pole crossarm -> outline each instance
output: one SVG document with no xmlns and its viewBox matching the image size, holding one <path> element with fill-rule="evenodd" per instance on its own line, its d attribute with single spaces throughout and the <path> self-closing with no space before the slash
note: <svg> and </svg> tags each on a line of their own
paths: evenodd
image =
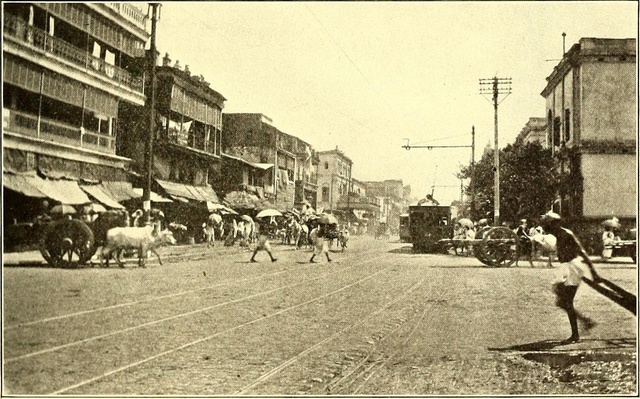
<svg viewBox="0 0 640 399">
<path fill-rule="evenodd" d="M 426 148 L 430 150 L 434 148 L 472 148 L 472 146 L 470 145 L 454 145 L 446 146 L 448 145 L 442 146 L 432 146 L 412 145 L 407 144 L 402 146 L 403 149 L 404 147 L 407 151 L 413 148 Z"/>
</svg>

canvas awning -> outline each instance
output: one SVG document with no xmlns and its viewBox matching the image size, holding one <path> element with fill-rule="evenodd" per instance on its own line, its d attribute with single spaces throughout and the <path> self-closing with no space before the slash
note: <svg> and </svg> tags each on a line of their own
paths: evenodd
<svg viewBox="0 0 640 399">
<path fill-rule="evenodd" d="M 41 193 L 46 194 L 47 197 L 63 204 L 74 205 L 90 203 L 91 201 L 87 196 L 83 190 L 81 190 L 76 181 L 62 180 L 50 180 L 39 178 L 34 178 L 31 182 Z"/>
<path fill-rule="evenodd" d="M 215 191 L 209 186 L 196 186 L 185 184 L 156 179 L 157 183 L 172 197 L 177 199 L 182 198 L 189 200 L 200 201 L 204 202 L 209 201 L 218 203 L 219 201 Z"/>
<path fill-rule="evenodd" d="M 151 202 L 152 202 L 161 203 L 159 202 L 169 203 L 173 202 L 172 200 L 162 196 L 152 191 L 150 193 L 150 198 Z M 143 189 L 141 188 L 133 188 L 133 191 L 138 194 L 141 198 L 143 195 Z"/>
<path fill-rule="evenodd" d="M 22 194 L 29 197 L 40 198 L 46 198 L 47 196 L 38 190 L 34 184 L 32 184 L 33 179 L 40 179 L 37 176 L 29 174 L 17 174 L 3 173 L 3 187 L 7 188 L 11 190 Z"/>
<path fill-rule="evenodd" d="M 114 199 L 106 192 L 104 190 L 101 185 L 81 185 L 80 188 L 87 193 L 96 199 L 97 201 L 110 208 L 121 209 L 126 208 Z"/>
<path fill-rule="evenodd" d="M 132 199 L 136 199 L 141 197 L 141 193 L 137 194 L 133 189 L 131 182 L 121 181 L 103 181 L 101 184 L 104 191 L 110 195 L 110 197 L 114 199 L 118 202 L 120 202 Z"/>
</svg>

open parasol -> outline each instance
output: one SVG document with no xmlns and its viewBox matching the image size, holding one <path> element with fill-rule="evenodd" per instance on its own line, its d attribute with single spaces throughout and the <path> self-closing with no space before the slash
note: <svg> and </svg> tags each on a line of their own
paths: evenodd
<svg viewBox="0 0 640 399">
<path fill-rule="evenodd" d="M 73 214 L 77 213 L 73 206 L 65 204 L 61 204 L 55 206 L 50 209 L 50 213 L 55 214 L 65 215 L 68 214 Z"/>
<path fill-rule="evenodd" d="M 460 218 L 456 223 L 464 227 L 468 227 L 471 228 L 474 226 L 473 221 L 467 218 Z"/>
<path fill-rule="evenodd" d="M 83 212 L 87 214 L 89 214 L 102 213 L 107 211 L 105 207 L 103 205 L 96 203 L 90 203 L 92 204 L 85 205 L 83 208 Z"/>
<path fill-rule="evenodd" d="M 255 216 L 258 218 L 267 217 L 282 216 L 282 213 L 277 210 L 273 209 L 266 209 L 261 211 Z"/>
</svg>

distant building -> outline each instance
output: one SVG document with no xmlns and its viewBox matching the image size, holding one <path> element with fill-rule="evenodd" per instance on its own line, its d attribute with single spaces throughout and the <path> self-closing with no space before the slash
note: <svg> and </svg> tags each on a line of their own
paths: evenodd
<svg viewBox="0 0 640 399">
<path fill-rule="evenodd" d="M 241 159 L 251 164 L 258 166 L 257 179 L 263 187 L 264 197 L 279 210 L 288 210 L 307 202 L 315 208 L 318 188 L 317 179 L 319 159 L 311 146 L 299 138 L 281 131 L 273 126 L 273 121 L 268 117 L 259 113 L 224 113 L 223 118 L 224 131 L 223 136 L 223 150 L 225 154 Z"/>
<path fill-rule="evenodd" d="M 391 179 L 382 181 L 368 181 L 364 182 L 368 195 L 377 197 L 380 201 L 381 205 L 380 212 L 380 220 L 390 225 L 395 226 L 399 225 L 399 215 L 405 211 L 408 205 L 408 201 L 405 195 L 405 187 L 402 180 L 396 179 Z"/>
<path fill-rule="evenodd" d="M 547 141 L 547 122 L 546 118 L 542 117 L 531 117 L 524 126 L 516 139 L 519 140 L 524 144 L 532 143 L 537 142 L 541 144 L 543 148 L 549 148 Z"/>
<path fill-rule="evenodd" d="M 564 216 L 597 220 L 614 216 L 635 219 L 638 200 L 636 183 L 637 108 L 636 39 L 609 39 L 583 38 L 569 50 L 547 79 L 547 84 L 541 94 L 546 100 L 547 126 L 547 139 L 558 161 L 558 167 L 564 177 L 554 208 Z"/>
<path fill-rule="evenodd" d="M 319 160 L 318 177 L 318 185 L 320 191 L 318 201 L 318 208 L 322 208 L 328 212 L 338 211 L 338 203 L 342 195 L 348 194 L 351 190 L 352 169 L 353 161 L 340 150 L 336 146 L 336 150 L 318 151 Z"/>
</svg>

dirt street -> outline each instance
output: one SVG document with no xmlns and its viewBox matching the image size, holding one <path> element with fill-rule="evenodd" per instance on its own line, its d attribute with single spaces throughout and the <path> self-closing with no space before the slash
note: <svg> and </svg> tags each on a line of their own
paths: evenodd
<svg viewBox="0 0 640 399">
<path fill-rule="evenodd" d="M 55 269 L 47 267 L 3 267 L 4 323 L 4 394 L 143 395 L 394 395 L 637 394 L 637 318 L 584 284 L 577 293 L 576 307 L 599 322 L 578 344 L 559 345 L 570 333 L 566 315 L 556 308 L 550 286 L 555 274 L 541 260 L 535 267 L 488 268 L 472 257 L 412 253 L 408 244 L 353 235 L 346 252 L 331 252 L 333 263 L 319 257 L 316 264 L 308 263 L 310 250 L 293 250 L 291 246 L 273 245 L 278 262 L 270 262 L 267 253 L 258 253 L 258 263 L 250 263 L 251 251 L 241 248 L 193 246 L 163 248 L 164 266 L 150 260 L 145 269 L 128 262 L 126 268 Z M 632 292 L 637 293 L 637 268 L 631 261 L 596 265 L 603 276 Z"/>
</svg>

